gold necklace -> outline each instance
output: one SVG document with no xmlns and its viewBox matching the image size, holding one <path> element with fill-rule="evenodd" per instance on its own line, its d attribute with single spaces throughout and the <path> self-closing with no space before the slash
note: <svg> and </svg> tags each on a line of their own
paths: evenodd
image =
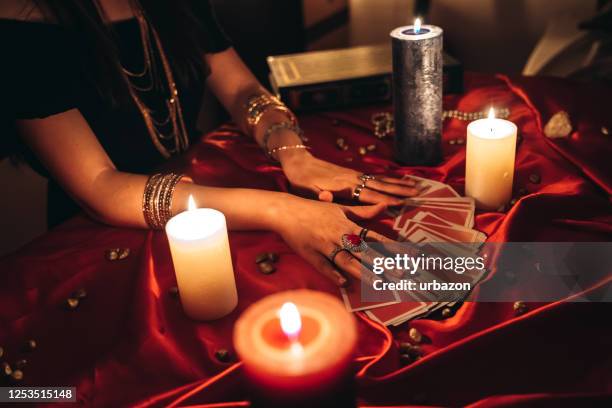
<svg viewBox="0 0 612 408">
<path fill-rule="evenodd" d="M 140 7 L 135 7 L 135 14 L 139 25 L 144 55 L 144 67 L 142 72 L 134 73 L 122 67 L 122 71 L 131 95 L 143 118 L 152 141 L 157 150 L 166 158 L 184 151 L 189 147 L 189 140 L 184 121 L 177 87 L 172 73 L 171 68 L 156 30 L 149 23 Z M 161 121 L 156 120 L 151 113 L 151 109 L 147 107 L 137 92 L 147 92 L 161 85 L 156 74 L 153 48 L 154 43 L 161 62 L 170 95 L 165 101 L 169 117 Z M 150 83 L 146 86 L 135 85 L 129 78 L 144 78 L 145 76 L 149 78 Z M 164 134 L 158 127 L 164 126 L 170 123 L 172 130 L 170 134 Z M 173 147 L 167 147 L 163 141 L 172 141 Z"/>
</svg>

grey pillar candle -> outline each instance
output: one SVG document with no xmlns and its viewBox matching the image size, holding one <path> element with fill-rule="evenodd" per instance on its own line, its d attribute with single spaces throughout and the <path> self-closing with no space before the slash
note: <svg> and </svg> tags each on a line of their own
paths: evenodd
<svg viewBox="0 0 612 408">
<path fill-rule="evenodd" d="M 443 59 L 442 55 L 443 41 L 443 30 L 437 26 L 427 25 L 421 26 L 418 22 L 413 26 L 399 27 L 391 32 L 393 56 L 393 90 L 396 158 L 400 163 L 408 165 L 434 165 L 440 162 L 441 157 Z"/>
</svg>

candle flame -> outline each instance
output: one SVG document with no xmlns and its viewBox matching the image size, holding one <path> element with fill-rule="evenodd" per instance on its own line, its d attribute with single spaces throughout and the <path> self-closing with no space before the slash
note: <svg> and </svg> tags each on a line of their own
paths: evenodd
<svg viewBox="0 0 612 408">
<path fill-rule="evenodd" d="M 495 119 L 495 111 L 493 107 L 491 107 L 488 114 L 488 119 Z"/>
<path fill-rule="evenodd" d="M 414 24 L 414 32 L 418 34 L 421 30 L 421 25 L 422 23 L 420 18 L 416 18 Z"/>
<path fill-rule="evenodd" d="M 190 193 L 188 200 L 188 209 L 189 211 L 193 211 L 193 210 L 197 209 L 197 206 L 194 199 L 192 195 Z"/>
<path fill-rule="evenodd" d="M 291 339 L 294 339 L 298 336 L 302 326 L 301 317 L 299 312 L 295 304 L 291 302 L 285 302 L 282 306 L 279 312 L 280 323 L 282 331 Z"/>
</svg>

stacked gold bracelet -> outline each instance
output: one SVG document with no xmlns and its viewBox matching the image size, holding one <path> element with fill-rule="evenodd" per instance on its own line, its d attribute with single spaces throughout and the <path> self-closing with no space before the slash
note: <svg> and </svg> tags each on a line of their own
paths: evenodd
<svg viewBox="0 0 612 408">
<path fill-rule="evenodd" d="M 246 106 L 247 110 L 247 122 L 250 128 L 252 129 L 256 127 L 265 113 L 271 110 L 278 111 L 286 115 L 291 122 L 295 125 L 297 124 L 297 120 L 295 116 L 277 97 L 266 94 L 261 94 L 257 95 L 254 95 L 248 98 Z"/>
<path fill-rule="evenodd" d="M 158 173 L 150 176 L 146 183 L 143 198 L 143 213 L 146 221 L 150 228 L 155 229 L 163 229 L 165 225 L 171 217 L 171 211 L 173 196 L 176 186 L 184 176 L 180 174 L 171 173 L 167 174 Z"/>
</svg>

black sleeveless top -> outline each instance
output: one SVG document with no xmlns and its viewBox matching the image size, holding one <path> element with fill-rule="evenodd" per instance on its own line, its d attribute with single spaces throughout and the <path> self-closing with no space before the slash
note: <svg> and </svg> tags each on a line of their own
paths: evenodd
<svg viewBox="0 0 612 408">
<path fill-rule="evenodd" d="M 141 114 L 135 106 L 118 108 L 100 95 L 95 84 L 88 80 L 78 59 L 81 52 L 96 52 L 77 40 L 79 34 L 57 24 L 0 19 L 0 105 L 0 153 L 17 154 L 22 157 L 38 172 L 47 178 L 48 173 L 28 148 L 19 140 L 14 128 L 15 120 L 42 118 L 77 108 L 84 117 L 118 170 L 136 173 L 149 173 L 163 162 L 164 158 L 153 145 Z M 132 72 L 139 72 L 143 70 L 144 57 L 138 21 L 134 18 L 112 24 L 118 48 L 121 65 Z M 196 122 L 204 89 L 205 74 L 203 70 L 184 84 L 175 76 L 187 131 L 192 140 L 197 136 Z M 201 4 L 193 9 L 205 29 L 201 41 L 202 49 L 208 53 L 221 52 L 230 47 L 230 42 L 219 27 L 207 0 L 198 0 Z M 54 180 L 49 179 L 48 190 L 48 224 L 53 227 L 79 211 L 78 206 L 63 191 Z M 146 97 L 163 100 L 164 96 L 153 93 Z M 66 160 L 82 160 L 78 156 Z"/>
</svg>

